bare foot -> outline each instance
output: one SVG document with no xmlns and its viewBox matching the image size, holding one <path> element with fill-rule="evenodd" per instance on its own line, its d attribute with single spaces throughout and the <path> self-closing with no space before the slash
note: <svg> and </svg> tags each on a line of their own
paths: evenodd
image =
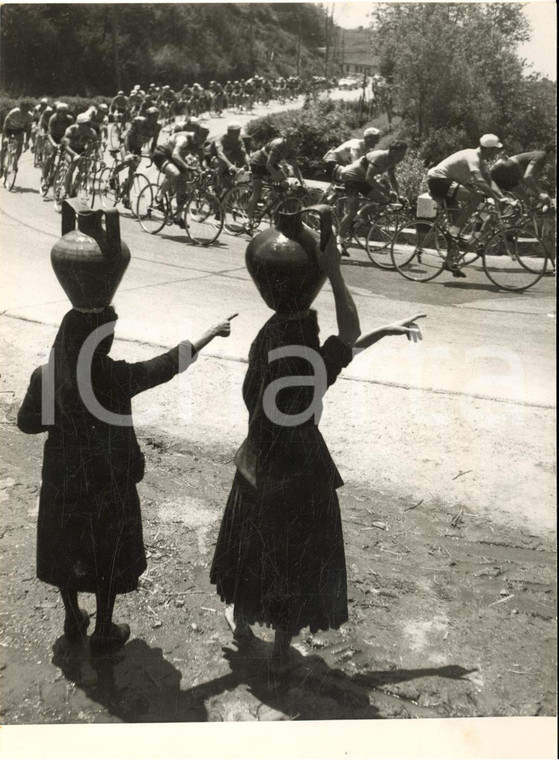
<svg viewBox="0 0 559 760">
<path fill-rule="evenodd" d="M 230 605 L 225 608 L 225 618 L 233 634 L 235 640 L 239 642 L 246 643 L 255 638 L 254 634 L 250 627 L 242 617 L 235 617 L 234 609 L 234 605 Z"/>
</svg>

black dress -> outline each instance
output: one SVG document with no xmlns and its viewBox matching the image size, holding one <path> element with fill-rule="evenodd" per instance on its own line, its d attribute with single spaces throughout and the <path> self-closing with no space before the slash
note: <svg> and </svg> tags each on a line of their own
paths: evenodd
<svg viewBox="0 0 559 760">
<path fill-rule="evenodd" d="M 89 413 L 79 401 L 66 401 L 63 410 L 56 404 L 53 424 L 44 425 L 41 418 L 41 395 L 42 379 L 48 364 L 33 371 L 28 390 L 18 415 L 18 427 L 25 433 L 49 432 L 44 448 L 37 537 L 37 575 L 40 580 L 64 589 L 93 593 L 102 587 L 115 594 L 129 592 L 137 588 L 138 578 L 146 569 L 140 506 L 136 486 L 144 474 L 144 461 L 133 427 L 108 424 Z M 105 355 L 94 355 L 91 374 L 93 390 L 99 403 L 112 413 L 131 415 L 131 397 L 169 380 L 185 367 L 179 361 L 182 345 L 148 361 L 133 363 L 113 360 Z"/>
<path fill-rule="evenodd" d="M 286 318 L 275 314 L 262 328 L 251 347 L 242 394 L 250 416 L 247 444 L 255 459 L 256 487 L 240 471 L 236 473 L 223 517 L 211 570 L 211 580 L 223 600 L 241 610 L 249 623 L 260 623 L 280 628 L 294 635 L 308 625 L 312 631 L 338 627 L 347 620 L 347 586 L 341 518 L 336 490 L 343 482 L 317 426 L 318 420 L 311 418 L 295 426 L 287 427 L 269 418 L 263 408 L 263 393 L 271 382 L 291 376 L 302 378 L 313 374 L 313 367 L 308 359 L 292 356 L 268 362 L 268 352 L 279 347 L 295 346 L 297 350 L 313 349 L 322 359 L 326 374 L 322 392 L 335 381 L 342 368 L 348 365 L 352 357 L 351 349 L 333 336 L 320 346 L 316 313 L 312 310 L 306 317 Z M 315 390 L 310 384 L 282 389 L 277 394 L 277 407 L 282 414 L 299 414 L 310 406 Z"/>
</svg>

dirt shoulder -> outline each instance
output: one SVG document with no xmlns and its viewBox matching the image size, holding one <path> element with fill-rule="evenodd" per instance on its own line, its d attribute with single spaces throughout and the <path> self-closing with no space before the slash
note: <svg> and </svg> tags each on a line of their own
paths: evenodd
<svg viewBox="0 0 559 760">
<path fill-rule="evenodd" d="M 462 402 L 448 397 L 415 399 L 423 407 L 413 415 L 405 389 L 361 385 L 358 408 L 350 381 L 340 381 L 326 397 L 323 429 L 347 485 L 340 491 L 349 581 L 350 621 L 339 630 L 311 636 L 304 632 L 296 642 L 297 666 L 286 683 L 278 686 L 266 670 L 271 631 L 258 630 L 259 644 L 245 653 L 232 644 L 221 603 L 207 577 L 219 524 L 233 475 L 232 457 L 247 421 L 239 400 L 244 365 L 204 357 L 179 381 L 145 395 L 137 409 L 138 430 L 147 459 L 147 475 L 140 488 L 149 567 L 137 592 L 118 598 L 117 619 L 131 623 L 132 640 L 116 658 L 94 661 L 85 647 L 70 648 L 61 634 L 62 608 L 56 591 L 34 579 L 35 528 L 43 436 L 24 437 L 12 423 L 32 367 L 44 360 L 55 330 L 27 322 L 2 319 L 5 355 L 19 358 L 2 373 L 0 396 L 3 435 L 0 483 L 3 517 L 0 535 L 2 590 L 0 685 L 3 723 L 192 721 L 553 715 L 555 711 L 555 559 L 553 533 L 537 514 L 547 514 L 554 499 L 552 413 L 541 409 L 523 409 L 521 423 L 510 426 L 510 405 L 497 408 L 478 400 L 477 417 L 457 424 Z M 129 359 L 149 356 L 155 349 L 116 341 L 114 354 Z M 517 509 L 518 493 L 532 493 L 533 506 Z M 451 426 L 434 424 L 436 412 L 451 416 Z M 84 606 L 91 610 L 94 601 L 85 594 Z M 364 408 L 370 411 L 367 425 L 362 421 Z M 496 420 L 488 431 L 488 413 Z"/>
</svg>

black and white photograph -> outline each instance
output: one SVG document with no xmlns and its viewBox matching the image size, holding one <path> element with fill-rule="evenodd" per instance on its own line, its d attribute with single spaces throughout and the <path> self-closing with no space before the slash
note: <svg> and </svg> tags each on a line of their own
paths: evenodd
<svg viewBox="0 0 559 760">
<path fill-rule="evenodd" d="M 0 567 L 0 715 L 4 758 L 22 728 L 135 726 L 129 741 L 155 741 L 174 728 L 185 738 L 201 724 L 244 725 L 247 751 L 234 757 L 277 757 L 283 731 L 309 730 L 304 757 L 335 756 L 318 749 L 335 726 L 339 757 L 554 757 L 557 709 L 556 530 L 556 6 L 554 2 L 7 3 L 0 7 L 0 318 L 1 344 Z M 376 728 L 411 737 L 414 726 L 482 726 L 481 718 L 503 719 L 504 738 L 434 749 L 409 739 L 400 756 L 374 746 Z M 251 724 L 265 722 L 272 732 L 260 755 L 251 744 Z M 37 756 L 64 758 L 46 741 Z M 363 727 L 372 746 L 359 745 L 352 732 Z M 181 757 L 211 756 L 181 745 Z"/>
</svg>

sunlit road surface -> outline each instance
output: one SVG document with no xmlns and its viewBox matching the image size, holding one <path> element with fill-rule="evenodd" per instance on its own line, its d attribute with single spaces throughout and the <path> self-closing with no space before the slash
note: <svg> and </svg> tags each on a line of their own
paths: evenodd
<svg viewBox="0 0 559 760">
<path fill-rule="evenodd" d="M 352 248 L 352 258 L 343 262 L 343 273 L 358 306 L 362 330 L 420 313 L 429 315 L 422 322 L 424 341 L 415 346 L 400 338 L 388 339 L 358 357 L 346 371 L 346 376 L 366 381 L 552 407 L 555 402 L 554 311 L 555 278 L 546 275 L 531 289 L 522 293 L 500 292 L 487 278 L 479 261 L 466 269 L 467 278 L 457 280 L 444 271 L 434 282 L 418 283 L 406 280 L 398 273 L 374 268 L 363 250 Z M 128 212 L 122 210 L 121 232 L 132 253 L 132 262 L 116 295 L 120 336 L 168 347 L 222 317 L 239 311 L 230 340 L 212 344 L 209 353 L 244 361 L 257 330 L 269 315 L 244 267 L 244 252 L 249 238 L 229 235 L 224 231 L 214 246 L 207 248 L 192 246 L 177 226 L 166 227 L 157 235 L 146 234 Z M 50 197 L 44 200 L 39 193 L 39 170 L 33 168 L 31 153 L 23 154 L 13 193 L 0 187 L 0 216 L 2 227 L 2 275 L 1 308 L 5 314 L 58 325 L 69 304 L 50 267 L 50 248 L 61 233 L 61 220 Z M 323 337 L 336 329 L 332 294 L 326 286 L 316 300 Z M 245 123 L 259 113 L 208 120 L 211 135 L 219 134 L 231 118 Z"/>
</svg>

